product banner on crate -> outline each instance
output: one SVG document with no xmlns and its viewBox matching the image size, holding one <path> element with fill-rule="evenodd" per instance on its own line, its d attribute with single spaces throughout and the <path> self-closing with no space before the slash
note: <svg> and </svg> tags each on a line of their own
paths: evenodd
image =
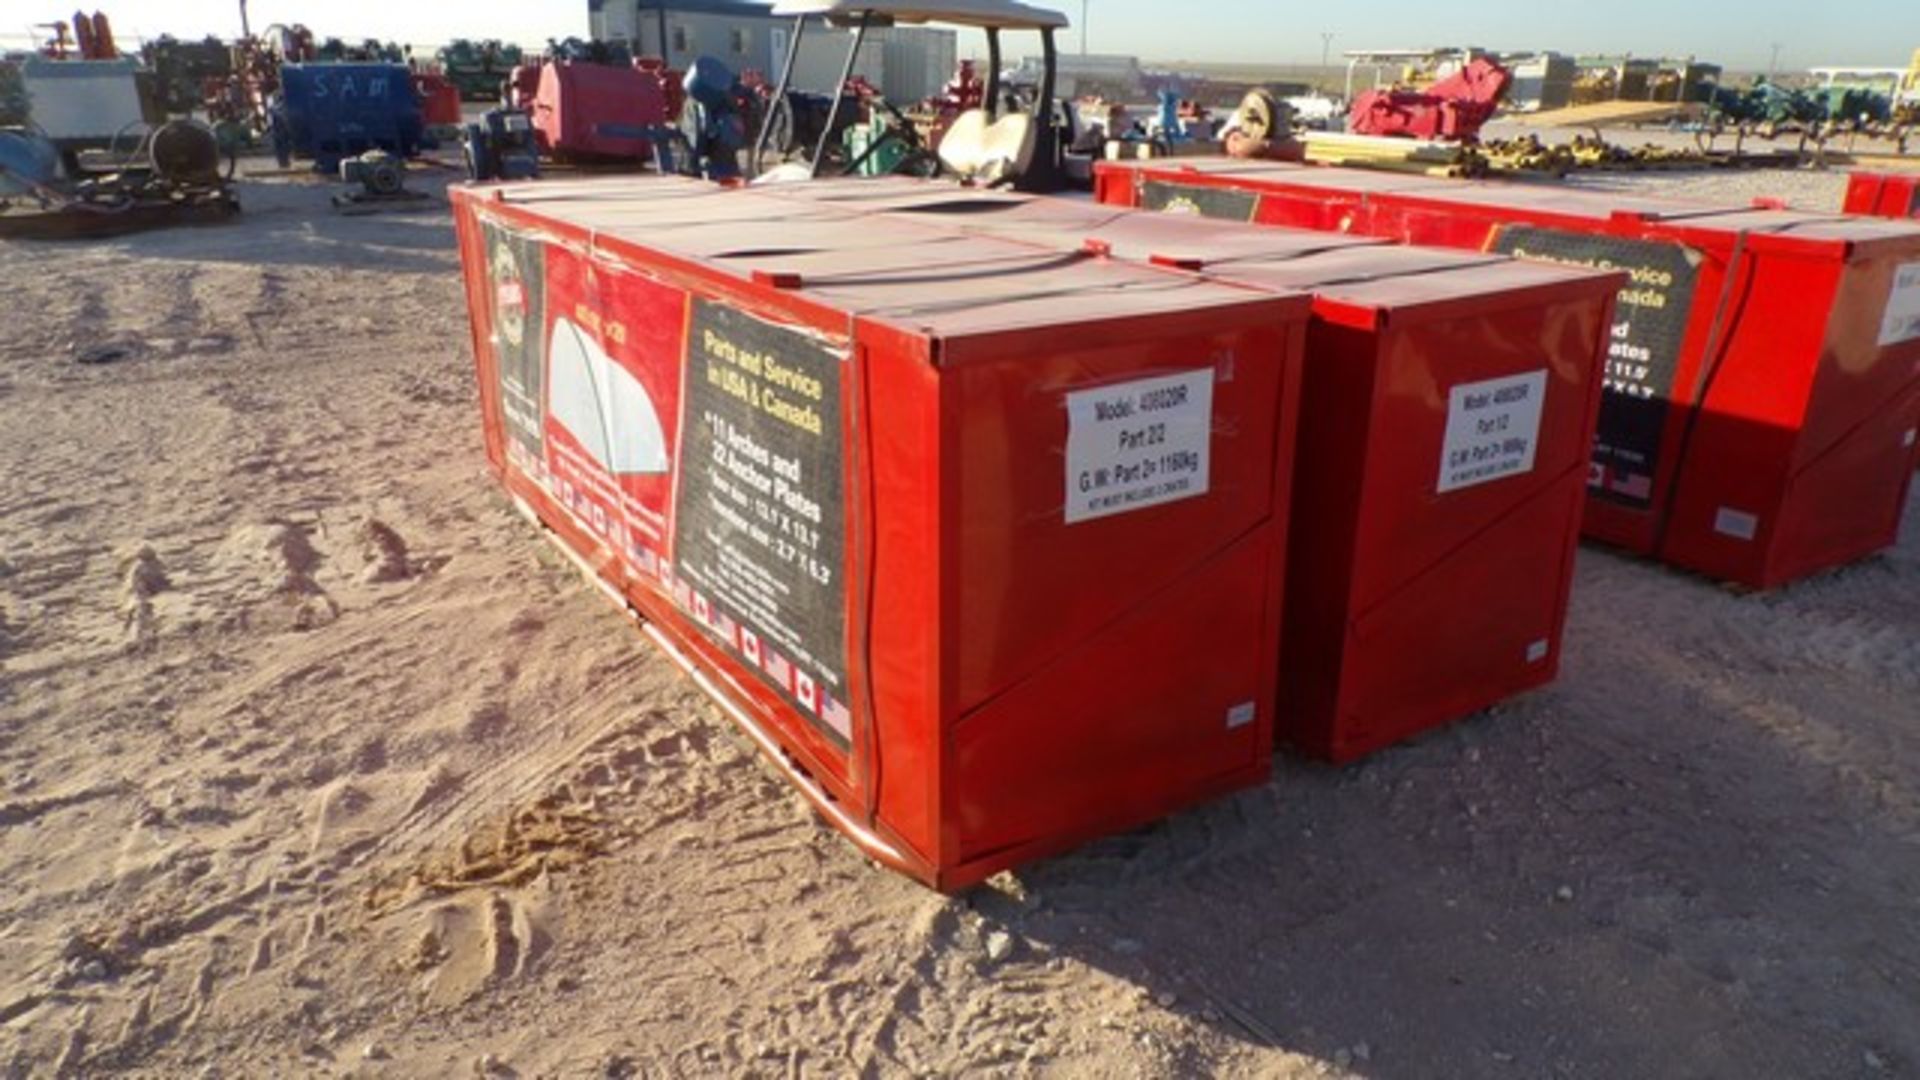
<svg viewBox="0 0 1920 1080">
<path fill-rule="evenodd" d="M 1677 244 L 1635 240 L 1527 226 L 1502 226 L 1489 247 L 1492 251 L 1517 257 L 1629 273 L 1630 279 L 1620 292 L 1610 339 L 1590 480 L 1596 495 L 1641 510 L 1653 504 L 1653 484 L 1700 266 L 1700 254 Z"/>
<path fill-rule="evenodd" d="M 501 425 L 512 447 L 532 461 L 544 462 L 545 296 L 546 291 L 544 246 L 539 240 L 520 235 L 490 222 L 483 227 L 488 277 L 487 300 L 492 331 Z"/>
<path fill-rule="evenodd" d="M 674 598 L 712 637 L 844 747 L 852 734 L 848 702 L 841 383 L 843 356 L 809 333 L 768 322 L 721 303 L 694 298 L 686 348 L 683 454 L 674 514 Z"/>
<path fill-rule="evenodd" d="M 1250 192 L 1204 186 L 1182 185 L 1159 181 L 1148 181 L 1142 187 L 1141 204 L 1144 209 L 1161 212 L 1176 213 L 1242 222 L 1252 222 L 1258 205 L 1258 196 Z"/>
<path fill-rule="evenodd" d="M 653 580 L 665 566 L 687 298 L 684 291 L 592 258 L 583 252 L 489 223 L 484 228 L 495 375 L 508 467 L 531 479 L 634 574 Z"/>
</svg>

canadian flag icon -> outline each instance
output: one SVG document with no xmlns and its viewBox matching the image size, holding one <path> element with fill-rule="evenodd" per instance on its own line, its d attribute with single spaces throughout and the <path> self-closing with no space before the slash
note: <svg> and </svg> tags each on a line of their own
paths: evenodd
<svg viewBox="0 0 1920 1080">
<path fill-rule="evenodd" d="M 794 674 L 794 681 L 795 697 L 811 711 L 818 714 L 820 707 L 817 686 L 811 678 L 803 672 L 796 670 Z"/>
<path fill-rule="evenodd" d="M 708 601 L 704 596 L 698 593 L 692 595 L 694 616 L 703 624 L 712 625 L 712 611 Z"/>
<path fill-rule="evenodd" d="M 751 664 L 760 665 L 762 657 L 761 645 L 757 635 L 743 625 L 740 629 L 740 647 L 743 655 Z"/>
</svg>

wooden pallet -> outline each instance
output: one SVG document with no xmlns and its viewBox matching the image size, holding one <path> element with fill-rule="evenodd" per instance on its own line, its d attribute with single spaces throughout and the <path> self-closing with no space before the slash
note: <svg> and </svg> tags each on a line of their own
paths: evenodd
<svg viewBox="0 0 1920 1080">
<path fill-rule="evenodd" d="M 1660 122 L 1678 118 L 1693 118 L 1703 107 L 1695 103 L 1628 101 L 1612 101 L 1540 112 L 1501 115 L 1498 120 L 1526 127 L 1594 128 Z"/>
</svg>

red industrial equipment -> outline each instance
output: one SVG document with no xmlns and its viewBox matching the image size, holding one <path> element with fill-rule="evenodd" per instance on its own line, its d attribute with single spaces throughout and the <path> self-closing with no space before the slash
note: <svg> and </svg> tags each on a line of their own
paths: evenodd
<svg viewBox="0 0 1920 1080">
<path fill-rule="evenodd" d="M 665 97 L 665 115 L 675 121 L 682 116 L 687 99 L 686 89 L 683 83 L 683 73 L 672 70 L 661 57 L 639 57 L 632 61 L 632 67 L 657 81 L 660 85 Z"/>
<path fill-rule="evenodd" d="M 767 189 L 770 194 L 1042 246 L 1062 254 L 1083 250 L 1286 294 L 1314 294 L 1301 397 L 1301 436 L 1290 528 L 1277 737 L 1282 744 L 1335 761 L 1349 760 L 1551 681 L 1557 672 L 1609 326 L 1622 275 L 1441 250 L 1400 247 L 1381 240 L 1113 211 L 1067 201 L 996 192 L 957 197 L 951 189 L 910 182 L 825 181 Z"/>
<path fill-rule="evenodd" d="M 1369 90 L 1356 97 L 1349 113 L 1348 129 L 1355 134 L 1463 141 L 1475 140 L 1484 124 L 1492 117 L 1511 82 L 1511 72 L 1486 57 L 1476 57 L 1449 76 L 1420 91 L 1388 88 Z"/>
<path fill-rule="evenodd" d="M 53 60 L 66 60 L 70 46 L 69 27 L 63 20 L 50 23 L 35 24 L 34 29 L 53 30 L 53 36 L 40 45 L 40 55 Z"/>
<path fill-rule="evenodd" d="M 662 73 L 631 67 L 550 59 L 541 65 L 531 116 L 541 154 L 561 160 L 625 159 L 649 160 L 653 155 L 653 141 L 633 134 L 638 130 L 662 128 L 670 123 Z"/>
<path fill-rule="evenodd" d="M 1633 278 L 1621 293 L 1590 481 L 1587 535 L 1708 575 L 1765 589 L 1881 551 L 1895 541 L 1916 456 L 1916 428 L 1920 426 L 1920 226 L 1898 222 L 1660 200 L 1627 195 L 1241 162 L 1170 166 L 1103 164 L 1100 197 L 1120 205 L 1158 205 L 1267 223 L 1329 228 L 1395 240 L 1626 269 Z"/>
<path fill-rule="evenodd" d="M 412 78 L 414 90 L 421 103 L 421 110 L 424 123 L 430 127 L 458 126 L 462 123 L 461 104 L 458 88 L 443 75 L 435 73 L 415 73 Z"/>
<path fill-rule="evenodd" d="M 67 60 L 71 48 L 73 60 L 115 60 L 119 55 L 107 17 L 99 11 L 90 16 L 76 10 L 71 21 L 72 37 L 69 37 L 69 23 L 60 21 L 32 25 L 34 29 L 46 29 L 54 32 L 52 37 L 40 45 L 40 54 L 48 59 Z"/>
<path fill-rule="evenodd" d="M 670 177 L 455 189 L 488 456 L 510 493 L 710 692 L 820 811 L 875 858 L 943 890 L 1261 779 L 1268 773 L 1286 522 L 1306 300 L 924 228 Z"/>
<path fill-rule="evenodd" d="M 1920 219 L 1920 173 L 1881 173 L 1855 172 L 1850 175 L 1844 206 L 1845 213 L 1901 219 Z"/>
<path fill-rule="evenodd" d="M 77 51 L 81 60 L 112 60 L 119 56 L 107 16 L 97 11 L 91 17 L 77 10 L 73 17 L 73 27 Z"/>
<path fill-rule="evenodd" d="M 961 59 L 958 63 L 955 75 L 944 87 L 936 102 L 940 114 L 958 114 L 968 110 L 982 107 L 986 90 L 985 82 L 977 75 L 975 60 Z"/>
<path fill-rule="evenodd" d="M 653 156 L 653 140 L 640 135 L 642 131 L 663 129 L 671 123 L 665 73 L 660 70 L 577 61 L 548 60 L 537 67 L 537 85 L 529 115 L 541 154 L 559 160 L 647 160 Z M 522 68 L 515 68 L 514 83 L 517 89 Z"/>
</svg>

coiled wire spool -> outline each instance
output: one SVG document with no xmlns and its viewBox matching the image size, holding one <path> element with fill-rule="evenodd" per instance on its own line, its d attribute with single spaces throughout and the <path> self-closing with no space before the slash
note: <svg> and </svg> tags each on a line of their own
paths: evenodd
<svg viewBox="0 0 1920 1080">
<path fill-rule="evenodd" d="M 210 127 L 196 121 L 176 120 L 165 124 L 154 131 L 149 141 L 149 154 L 155 176 L 171 183 L 184 186 L 204 186 L 219 183 L 221 151 L 218 138 Z"/>
</svg>

